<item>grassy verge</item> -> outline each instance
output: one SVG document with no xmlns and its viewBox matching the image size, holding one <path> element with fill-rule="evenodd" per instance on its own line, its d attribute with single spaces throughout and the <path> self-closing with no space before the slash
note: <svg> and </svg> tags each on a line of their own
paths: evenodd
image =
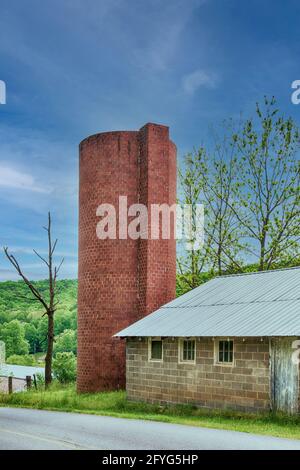
<svg viewBox="0 0 300 470">
<path fill-rule="evenodd" d="M 200 410 L 193 406 L 183 405 L 163 406 L 141 403 L 127 402 L 125 392 L 115 392 L 77 395 L 74 386 L 61 387 L 55 384 L 47 391 L 35 391 L 16 393 L 10 395 L 0 394 L 0 406 L 10 406 L 83 413 L 111 416 L 123 418 L 151 420 L 164 422 L 231 430 L 259 434 L 296 439 L 300 439 L 300 417 L 276 416 L 269 414 L 254 415 L 228 411 L 214 411 Z"/>
</svg>

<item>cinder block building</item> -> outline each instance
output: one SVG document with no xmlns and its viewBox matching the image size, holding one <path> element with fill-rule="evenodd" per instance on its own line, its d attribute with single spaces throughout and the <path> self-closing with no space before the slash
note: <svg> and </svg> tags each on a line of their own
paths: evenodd
<svg viewBox="0 0 300 470">
<path fill-rule="evenodd" d="M 281 410 L 290 414 L 299 413 L 299 386 L 298 339 L 300 335 L 300 267 L 271 271 L 218 277 L 168 303 L 151 314 L 118 333 L 116 337 L 125 338 L 127 354 L 126 387 L 128 399 L 158 403 L 189 403 L 208 408 L 228 408 L 247 411 Z"/>
</svg>

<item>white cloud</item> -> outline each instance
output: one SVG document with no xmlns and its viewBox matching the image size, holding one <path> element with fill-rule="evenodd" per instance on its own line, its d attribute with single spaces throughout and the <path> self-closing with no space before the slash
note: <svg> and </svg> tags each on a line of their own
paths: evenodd
<svg viewBox="0 0 300 470">
<path fill-rule="evenodd" d="M 20 254 L 31 255 L 34 253 L 32 248 L 30 248 L 23 246 L 11 246 L 13 247 L 9 247 L 9 252 L 13 253 L 14 254 Z M 60 251 L 59 250 L 55 251 L 55 257 L 73 258 L 77 258 L 77 253 L 69 251 Z M 44 249 L 35 248 L 38 253 L 42 256 L 48 255 L 48 251 Z"/>
<path fill-rule="evenodd" d="M 26 190 L 41 193 L 50 193 L 52 189 L 48 186 L 40 185 L 33 176 L 27 173 L 24 173 L 14 168 L 10 167 L 3 163 L 0 163 L 0 188 L 8 188 L 20 190 Z"/>
<path fill-rule="evenodd" d="M 18 280 L 20 279 L 17 273 L 14 271 L 13 270 L 0 268 L 0 282 L 10 280 Z"/>
<path fill-rule="evenodd" d="M 25 273 L 31 280 L 46 279 L 47 277 L 47 271 L 42 263 L 39 264 L 35 263 L 29 263 L 25 264 L 20 264 Z M 59 279 L 77 278 L 77 262 L 64 262 L 59 273 Z M 15 270 L 7 268 L 0 268 L 0 281 L 14 280 L 13 281 L 21 279 Z"/>
<path fill-rule="evenodd" d="M 215 88 L 218 83 L 218 76 L 214 73 L 199 69 L 184 76 L 182 82 L 184 91 L 188 94 L 194 94 L 196 90 L 202 87 L 211 88 Z"/>
</svg>

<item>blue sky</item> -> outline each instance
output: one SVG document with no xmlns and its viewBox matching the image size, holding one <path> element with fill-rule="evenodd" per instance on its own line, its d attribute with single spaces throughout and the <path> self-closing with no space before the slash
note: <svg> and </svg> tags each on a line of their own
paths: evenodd
<svg viewBox="0 0 300 470">
<path fill-rule="evenodd" d="M 107 130 L 137 129 L 149 121 L 169 125 L 172 138 L 177 145 L 179 158 L 208 139 L 210 125 L 220 123 L 225 118 L 252 114 L 254 103 L 265 95 L 275 95 L 282 110 L 300 122 L 300 106 L 291 105 L 291 82 L 300 78 L 300 38 L 299 31 L 300 3 L 296 0 L 46 0 L 0 0 L 0 79 L 7 83 L 7 104 L 0 107 L 0 245 L 8 245 L 16 255 L 31 278 L 44 278 L 46 273 L 31 249 L 45 250 L 45 234 L 41 227 L 45 222 L 48 209 L 52 212 L 55 233 L 59 239 L 57 254 L 66 256 L 60 277 L 76 277 L 77 261 L 77 191 L 78 143 L 89 134 Z M 0 280 L 15 279 L 16 275 L 0 254 Z"/>
</svg>

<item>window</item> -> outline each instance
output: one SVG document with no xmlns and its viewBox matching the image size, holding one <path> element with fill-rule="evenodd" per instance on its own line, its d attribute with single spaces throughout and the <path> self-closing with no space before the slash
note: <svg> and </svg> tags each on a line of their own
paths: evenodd
<svg viewBox="0 0 300 470">
<path fill-rule="evenodd" d="M 233 341 L 231 340 L 223 340 L 219 341 L 218 353 L 217 362 L 222 363 L 233 363 Z"/>
<path fill-rule="evenodd" d="M 195 355 L 196 343 L 194 339 L 181 339 L 179 343 L 179 361 L 182 362 L 195 362 Z"/>
<path fill-rule="evenodd" d="M 150 339 L 149 344 L 149 360 L 156 361 L 162 361 L 163 357 L 163 349 L 162 340 L 160 339 Z"/>
</svg>

